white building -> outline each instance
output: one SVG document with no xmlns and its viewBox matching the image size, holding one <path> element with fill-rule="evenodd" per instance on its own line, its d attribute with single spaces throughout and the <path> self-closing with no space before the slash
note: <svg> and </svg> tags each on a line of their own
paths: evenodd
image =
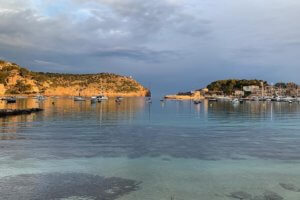
<svg viewBox="0 0 300 200">
<path fill-rule="evenodd" d="M 246 92 L 251 92 L 252 93 L 258 91 L 260 89 L 259 86 L 253 85 L 249 86 L 243 86 L 243 91 Z"/>
</svg>

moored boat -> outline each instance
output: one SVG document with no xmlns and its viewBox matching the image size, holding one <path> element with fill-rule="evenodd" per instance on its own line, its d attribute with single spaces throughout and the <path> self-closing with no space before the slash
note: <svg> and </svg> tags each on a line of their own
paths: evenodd
<svg viewBox="0 0 300 200">
<path fill-rule="evenodd" d="M 117 97 L 116 97 L 115 101 L 116 103 L 120 103 L 123 99 L 123 97 L 119 97 L 121 96 Z"/>
<path fill-rule="evenodd" d="M 46 99 L 43 95 L 38 95 L 33 98 L 36 99 L 40 101 L 42 101 Z"/>
<path fill-rule="evenodd" d="M 202 103 L 202 101 L 200 100 L 195 100 L 193 101 L 195 105 L 196 104 L 197 105 Z"/>
<path fill-rule="evenodd" d="M 213 102 L 219 101 L 215 98 L 209 98 L 208 101 Z"/>
<path fill-rule="evenodd" d="M 148 103 L 152 103 L 152 101 L 151 97 L 147 97 L 149 98 L 146 98 L 146 102 Z"/>
<path fill-rule="evenodd" d="M 91 97 L 91 102 L 93 103 L 100 102 L 108 100 L 108 97 L 103 95 L 97 95 L 99 96 L 95 96 Z"/>
<path fill-rule="evenodd" d="M 74 101 L 85 101 L 85 98 L 84 98 L 80 96 L 75 96 L 74 99 Z"/>
<path fill-rule="evenodd" d="M 231 101 L 233 104 L 237 104 L 240 103 L 239 99 L 235 98 Z"/>
<path fill-rule="evenodd" d="M 7 103 L 16 103 L 16 98 L 14 97 L 9 97 L 5 99 Z"/>
</svg>

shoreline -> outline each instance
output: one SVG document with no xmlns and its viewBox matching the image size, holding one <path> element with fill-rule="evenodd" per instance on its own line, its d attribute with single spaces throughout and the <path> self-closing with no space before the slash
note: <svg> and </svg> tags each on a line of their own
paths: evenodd
<svg viewBox="0 0 300 200">
<path fill-rule="evenodd" d="M 7 97 L 13 97 L 11 96 L 18 98 L 31 98 L 35 97 L 39 95 L 42 95 L 46 97 L 55 97 L 68 98 L 78 96 L 80 95 L 58 95 L 40 94 L 6 94 L 4 95 L 0 95 L 0 100 Z M 126 97 L 148 97 L 145 95 L 133 94 L 129 94 L 117 93 L 111 94 L 103 93 L 102 95 L 109 97 L 119 97 L 117 96 Z M 94 95 L 81 95 L 81 97 L 91 98 L 91 97 L 99 95 L 100 94 L 96 94 Z"/>
</svg>

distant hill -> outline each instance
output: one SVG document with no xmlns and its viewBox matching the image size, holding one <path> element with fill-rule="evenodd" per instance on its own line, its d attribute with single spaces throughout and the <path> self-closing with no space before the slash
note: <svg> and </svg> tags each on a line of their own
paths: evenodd
<svg viewBox="0 0 300 200">
<path fill-rule="evenodd" d="M 257 79 L 252 80 L 248 80 L 242 79 L 243 80 L 233 79 L 229 79 L 227 80 L 221 80 L 215 81 L 209 84 L 207 87 L 209 90 L 210 91 L 220 91 L 228 95 L 232 94 L 235 90 L 242 90 L 243 88 L 243 86 L 252 86 L 250 85 L 261 86 L 262 81 L 266 87 L 269 84 L 265 81 L 261 80 L 255 80 Z"/>
<path fill-rule="evenodd" d="M 75 96 L 79 95 L 86 96 L 92 96 L 101 93 L 110 96 L 147 96 L 151 92 L 133 79 L 129 77 L 109 73 L 89 74 L 65 74 L 53 73 L 33 72 L 14 63 L 0 60 L 0 95 L 7 95 L 24 94 L 28 95 L 41 94 L 52 96 Z"/>
</svg>

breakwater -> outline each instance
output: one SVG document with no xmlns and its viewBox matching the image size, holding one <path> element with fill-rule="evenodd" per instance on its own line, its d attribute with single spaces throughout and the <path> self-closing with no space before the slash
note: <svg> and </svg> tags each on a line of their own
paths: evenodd
<svg viewBox="0 0 300 200">
<path fill-rule="evenodd" d="M 37 112 L 40 112 L 44 110 L 40 108 L 31 108 L 29 109 L 0 109 L 0 117 L 4 117 L 14 115 L 18 115 L 29 114 Z"/>
</svg>

